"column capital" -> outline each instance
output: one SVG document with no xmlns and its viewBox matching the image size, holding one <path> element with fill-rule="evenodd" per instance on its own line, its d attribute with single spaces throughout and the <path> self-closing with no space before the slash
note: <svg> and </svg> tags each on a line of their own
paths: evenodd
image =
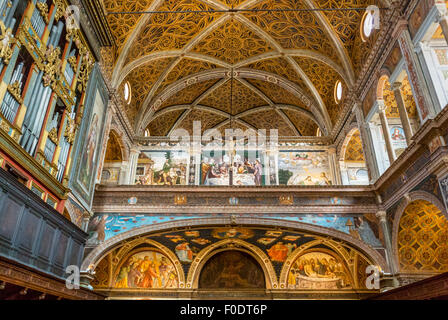
<svg viewBox="0 0 448 320">
<path fill-rule="evenodd" d="M 386 222 L 387 214 L 387 212 L 382 210 L 379 211 L 375 214 L 376 216 L 380 221 L 381 222 Z"/>
<path fill-rule="evenodd" d="M 377 100 L 377 101 L 379 112 L 385 112 L 387 108 L 387 107 L 384 100 Z"/>
<path fill-rule="evenodd" d="M 391 86 L 392 91 L 397 91 L 397 90 L 401 92 L 402 91 L 400 91 L 403 85 L 403 83 L 398 81 L 394 82 Z"/>
<path fill-rule="evenodd" d="M 434 5 L 437 9 L 439 14 L 438 19 L 440 20 L 447 15 L 448 11 L 447 6 L 444 0 L 436 0 Z"/>
<path fill-rule="evenodd" d="M 331 155 L 336 154 L 336 147 L 334 146 L 330 146 L 328 149 L 328 153 Z"/>
<path fill-rule="evenodd" d="M 404 19 L 400 19 L 396 24 L 392 34 L 393 39 L 394 38 L 398 38 L 401 34 L 408 26 L 408 21 Z"/>
</svg>

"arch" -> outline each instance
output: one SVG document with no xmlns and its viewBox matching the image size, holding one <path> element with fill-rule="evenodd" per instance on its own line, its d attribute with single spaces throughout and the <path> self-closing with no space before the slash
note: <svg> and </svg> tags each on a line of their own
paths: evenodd
<svg viewBox="0 0 448 320">
<path fill-rule="evenodd" d="M 383 69 L 380 71 L 380 75 L 377 81 L 377 87 L 376 94 L 377 100 L 384 100 L 384 89 L 386 82 L 389 82 L 390 74 L 389 70 Z"/>
<path fill-rule="evenodd" d="M 185 288 L 185 275 L 183 270 L 182 265 L 177 257 L 170 249 L 156 241 L 150 239 L 142 238 L 138 238 L 128 243 L 124 243 L 121 247 L 119 245 L 119 250 L 113 258 L 117 263 L 111 271 L 112 277 L 109 287 L 113 287 L 119 271 L 121 267 L 126 261 L 129 257 L 138 252 L 146 250 L 150 250 L 153 247 L 159 252 L 166 256 L 173 264 L 176 270 L 178 276 L 178 280 L 179 288 Z M 116 246 L 102 255 L 98 261 L 95 267 L 104 259 L 110 254 L 112 250 L 116 250 L 118 248 Z M 151 247 L 141 248 L 136 250 L 136 247 L 143 244 L 147 244 Z"/>
<path fill-rule="evenodd" d="M 227 225 L 231 225 L 236 224 L 249 227 L 264 226 L 282 228 L 289 228 L 305 232 L 309 232 L 317 235 L 330 237 L 345 242 L 370 258 L 375 264 L 380 266 L 384 271 L 389 271 L 389 267 L 380 253 L 361 240 L 355 238 L 348 234 L 332 229 L 300 222 L 296 222 L 263 218 L 235 217 L 231 216 L 227 217 L 197 218 L 162 223 L 154 225 L 148 225 L 136 228 L 109 239 L 94 248 L 85 258 L 81 266 L 81 270 L 87 272 L 94 269 L 98 263 L 100 258 L 124 241 L 137 237 L 174 228 L 203 227 Z"/>
<path fill-rule="evenodd" d="M 448 220 L 448 215 L 445 207 L 439 199 L 434 195 L 424 191 L 416 191 L 405 195 L 405 197 L 401 201 L 395 212 L 393 219 L 392 236 L 392 249 L 393 257 L 395 272 L 399 272 L 402 271 L 400 265 L 399 252 L 398 245 L 399 247 L 398 238 L 399 240 L 400 223 L 402 218 L 410 204 L 417 201 L 423 201 L 430 204 L 439 210 L 442 215 Z"/>
<path fill-rule="evenodd" d="M 124 146 L 120 136 L 119 135 L 113 128 L 109 132 L 109 138 L 107 142 L 106 152 L 104 161 L 107 162 L 112 161 L 116 161 L 120 162 L 125 161 L 124 157 L 126 153 L 126 149 Z M 118 158 L 114 160 L 111 159 L 114 158 Z M 114 147 L 117 150 L 113 150 Z"/>
<path fill-rule="evenodd" d="M 351 277 L 351 281 L 354 287 L 356 283 L 355 278 L 353 272 L 349 267 L 349 261 L 352 260 L 352 252 L 347 251 L 345 247 L 340 243 L 328 238 L 324 238 L 317 240 L 306 243 L 294 250 L 293 252 L 287 259 L 283 265 L 280 275 L 279 286 L 280 284 L 280 289 L 288 289 L 288 276 L 291 268 L 296 260 L 301 256 L 305 254 L 313 251 L 322 250 L 322 248 L 314 249 L 317 245 L 325 245 L 332 249 L 340 258 L 342 258 L 345 266 L 349 272 Z M 358 255 L 359 255 L 371 264 L 375 264 L 372 259 L 368 257 L 364 254 L 355 250 Z"/>
<path fill-rule="evenodd" d="M 237 250 L 248 253 L 250 255 L 255 259 L 263 270 L 265 277 L 266 289 L 278 289 L 278 283 L 274 268 L 268 256 L 261 249 L 256 246 L 239 239 L 224 239 L 201 250 L 189 268 L 186 287 L 189 289 L 198 289 L 199 280 L 201 272 L 205 264 L 217 253 L 230 250 Z"/>
</svg>

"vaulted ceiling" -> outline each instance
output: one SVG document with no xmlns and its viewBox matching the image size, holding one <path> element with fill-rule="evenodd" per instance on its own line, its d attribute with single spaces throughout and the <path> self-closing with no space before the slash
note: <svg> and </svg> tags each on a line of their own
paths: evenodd
<svg viewBox="0 0 448 320">
<path fill-rule="evenodd" d="M 371 4 L 379 4 L 374 0 L 169 0 L 135 0 L 131 1 L 103 0 L 105 11 L 120 13 L 107 15 L 108 22 L 115 38 L 115 47 L 103 48 L 103 56 L 111 77 L 112 85 L 122 94 L 124 84 L 128 82 L 133 90 L 130 104 L 125 107 L 128 118 L 137 135 L 142 135 L 147 128 L 152 136 L 167 136 L 176 128 L 192 129 L 194 120 L 202 121 L 202 130 L 214 128 L 221 130 L 231 127 L 245 129 L 278 129 L 281 136 L 315 136 L 319 130 L 324 135 L 329 134 L 342 115 L 343 103 L 347 93 L 354 84 L 364 62 L 376 39 L 377 31 L 366 43 L 361 40 L 360 27 L 364 11 L 277 11 L 196 13 L 192 12 L 176 13 L 132 14 L 128 12 L 158 11 L 226 10 L 233 7 L 240 9 L 307 9 L 364 8 Z M 338 105 L 334 98 L 334 88 L 337 81 L 341 81 L 345 92 L 343 100 Z"/>
</svg>

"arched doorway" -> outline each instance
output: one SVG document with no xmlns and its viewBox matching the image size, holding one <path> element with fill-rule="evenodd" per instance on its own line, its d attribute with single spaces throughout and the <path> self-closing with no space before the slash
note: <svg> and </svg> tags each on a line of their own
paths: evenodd
<svg viewBox="0 0 448 320">
<path fill-rule="evenodd" d="M 265 289 L 266 285 L 264 273 L 261 267 L 253 257 L 247 253 L 236 250 L 226 250 L 218 253 L 211 257 L 205 264 L 201 272 L 199 279 L 199 289 Z"/>
</svg>

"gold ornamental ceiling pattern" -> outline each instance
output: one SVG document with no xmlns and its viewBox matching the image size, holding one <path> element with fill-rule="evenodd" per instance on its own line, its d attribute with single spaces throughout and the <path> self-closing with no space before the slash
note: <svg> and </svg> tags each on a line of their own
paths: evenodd
<svg viewBox="0 0 448 320">
<path fill-rule="evenodd" d="M 149 22 L 138 36 L 138 45 L 131 48 L 127 60 L 129 62 L 148 54 L 159 51 L 176 50 L 180 50 L 196 35 L 207 27 L 222 14 L 218 13 L 210 14 L 190 13 L 174 14 L 162 13 L 152 15 Z M 159 11 L 171 11 L 210 10 L 213 8 L 200 1 L 196 0 L 164 0 L 162 6 L 156 9 Z"/>
<path fill-rule="evenodd" d="M 335 85 L 337 81 L 341 81 L 346 91 L 347 86 L 346 84 L 339 74 L 327 65 L 317 60 L 308 58 L 296 57 L 294 59 L 308 76 L 315 86 L 327 107 L 328 113 L 333 124 L 335 123 L 340 115 L 343 104 L 341 101 L 338 105 L 335 100 L 334 93 Z"/>
<path fill-rule="evenodd" d="M 419 200 L 411 203 L 405 210 L 400 220 L 399 227 L 397 245 L 400 267 L 401 271 L 416 272 L 421 271 L 444 272 L 448 272 L 448 220 L 434 204 L 424 200 Z"/>
<path fill-rule="evenodd" d="M 268 110 L 266 111 L 253 113 L 241 118 L 244 121 L 257 128 L 262 128 L 267 130 L 274 129 L 278 129 L 279 136 L 283 136 L 288 137 L 296 136 L 296 134 L 292 128 L 281 118 L 275 110 Z"/>
<path fill-rule="evenodd" d="M 258 95 L 240 82 L 236 80 L 229 80 L 201 100 L 200 100 L 198 104 L 215 108 L 231 115 L 235 115 L 253 108 L 269 105 L 268 103 Z M 232 82 L 233 84 L 233 95 L 232 92 Z"/>
<path fill-rule="evenodd" d="M 193 49 L 194 52 L 218 59 L 221 59 L 232 65 L 257 55 L 259 55 L 273 50 L 271 46 L 263 39 L 253 31 L 244 26 L 243 24 L 238 21 L 231 19 L 212 32 L 204 39 L 197 44 Z"/>
<path fill-rule="evenodd" d="M 122 88 L 126 82 L 129 82 L 131 89 L 132 96 L 131 99 L 131 103 L 125 107 L 127 115 L 131 123 L 133 124 L 147 95 L 156 81 L 168 65 L 172 62 L 172 58 L 163 58 L 143 65 L 135 69 L 125 78 L 119 91 L 123 92 Z"/>
<path fill-rule="evenodd" d="M 132 89 L 132 102 L 127 108 L 129 121 L 139 136 L 147 125 L 154 133 L 167 132 L 167 128 L 155 128 L 151 116 L 157 116 L 160 110 L 171 106 L 192 104 L 212 86 L 223 78 L 200 82 L 178 91 L 170 88 L 197 75 L 224 69 L 244 70 L 245 74 L 242 79 L 254 87 L 247 91 L 244 87 L 244 94 L 233 108 L 240 112 L 259 107 L 260 91 L 274 104 L 284 104 L 301 108 L 310 112 L 311 118 L 292 111 L 292 115 L 274 113 L 282 125 L 288 122 L 286 129 L 305 135 L 317 132 L 318 125 L 328 134 L 341 115 L 343 103 L 335 104 L 332 92 L 337 79 L 344 79 L 344 92 L 348 91 L 367 56 L 375 43 L 378 32 L 374 32 L 367 42 L 361 42 L 360 29 L 363 11 L 300 11 L 294 12 L 260 11 L 232 13 L 198 13 L 194 12 L 139 14 L 122 13 L 106 15 L 115 39 L 115 47 L 102 51 L 104 70 L 111 77 L 113 87 L 122 90 L 124 82 L 130 81 Z M 256 1 L 242 0 L 135 0 L 129 1 L 103 0 L 106 12 L 221 10 L 225 8 L 265 9 L 361 8 L 372 4 L 375 0 L 263 0 Z M 224 103 L 225 87 L 207 96 L 206 105 L 228 113 L 230 107 Z M 279 79 L 285 79 L 298 89 L 296 94 L 279 84 Z M 247 76 L 247 72 L 259 73 L 255 77 Z M 259 111 L 266 119 L 269 111 Z M 157 100 L 160 95 L 164 97 L 162 101 Z M 217 113 L 207 114 L 215 118 Z M 285 128 L 281 130 L 289 134 Z M 188 115 L 184 120 L 192 117 Z"/>
<path fill-rule="evenodd" d="M 190 58 L 184 58 L 177 62 L 173 69 L 170 71 L 161 84 L 154 95 L 154 96 L 158 96 L 158 94 L 162 92 L 166 87 L 179 80 L 191 75 L 204 71 L 208 70 L 212 70 L 218 67 L 217 65 L 203 61 Z"/>
<path fill-rule="evenodd" d="M 117 51 L 120 52 L 128 37 L 131 33 L 142 16 L 142 14 L 136 14 L 126 13 L 128 14 L 107 15 L 107 19 L 115 38 L 115 40 L 117 47 Z M 135 0 L 131 1 L 115 0 L 104 0 L 104 5 L 107 12 L 140 12 L 146 10 L 151 4 L 154 0 Z"/>
<path fill-rule="evenodd" d="M 300 133 L 302 137 L 303 136 L 316 136 L 318 128 L 318 126 L 315 122 L 303 115 L 303 113 L 289 109 L 282 109 L 282 110 L 289 119 Z"/>
<path fill-rule="evenodd" d="M 148 126 L 147 129 L 149 130 L 150 136 L 167 136 L 172 128 L 180 117 L 185 111 L 185 109 L 179 109 L 181 110 L 176 110 L 162 114 L 154 118 Z"/>
<path fill-rule="evenodd" d="M 347 161 L 360 162 L 364 162 L 365 160 L 363 150 L 362 142 L 359 130 L 356 130 L 353 134 L 348 143 L 346 147 L 344 160 Z"/>
<path fill-rule="evenodd" d="M 301 107 L 305 109 L 308 109 L 298 97 L 294 95 L 290 92 L 276 84 L 264 81 L 251 79 L 248 82 L 267 96 L 270 100 L 276 104 L 280 104 L 291 105 Z"/>
<path fill-rule="evenodd" d="M 177 128 L 181 128 L 187 130 L 192 136 L 193 132 L 193 121 L 201 121 L 201 128 L 202 134 L 205 130 L 212 129 L 220 123 L 226 120 L 227 118 L 220 115 L 203 110 L 197 109 L 192 109 L 188 114 L 180 123 Z"/>
<path fill-rule="evenodd" d="M 312 94 L 307 86 L 303 80 L 299 77 L 298 77 L 297 73 L 293 68 L 290 63 L 283 58 L 274 58 L 270 59 L 266 59 L 244 66 L 251 69 L 259 70 L 267 72 L 278 75 L 294 83 L 299 86 L 299 88 L 303 90 L 310 97 L 312 97 Z"/>
<path fill-rule="evenodd" d="M 172 95 L 169 99 L 165 101 L 157 111 L 164 109 L 166 107 L 180 105 L 186 105 L 191 104 L 205 92 L 217 82 L 220 80 L 212 79 L 205 81 L 192 85 L 191 85 Z"/>
<path fill-rule="evenodd" d="M 292 12 L 281 12 L 277 11 L 267 12 L 262 12 L 256 12 L 244 13 L 245 16 L 262 29 L 264 30 L 285 49 L 307 49 L 321 53 L 329 57 L 335 61 L 339 60 L 332 45 L 315 16 L 309 12 L 304 11 Z M 254 9 L 291 9 L 289 8 L 303 9 L 307 8 L 303 1 L 285 0 L 281 0 L 275 1 L 267 0 L 250 7 Z"/>
</svg>

